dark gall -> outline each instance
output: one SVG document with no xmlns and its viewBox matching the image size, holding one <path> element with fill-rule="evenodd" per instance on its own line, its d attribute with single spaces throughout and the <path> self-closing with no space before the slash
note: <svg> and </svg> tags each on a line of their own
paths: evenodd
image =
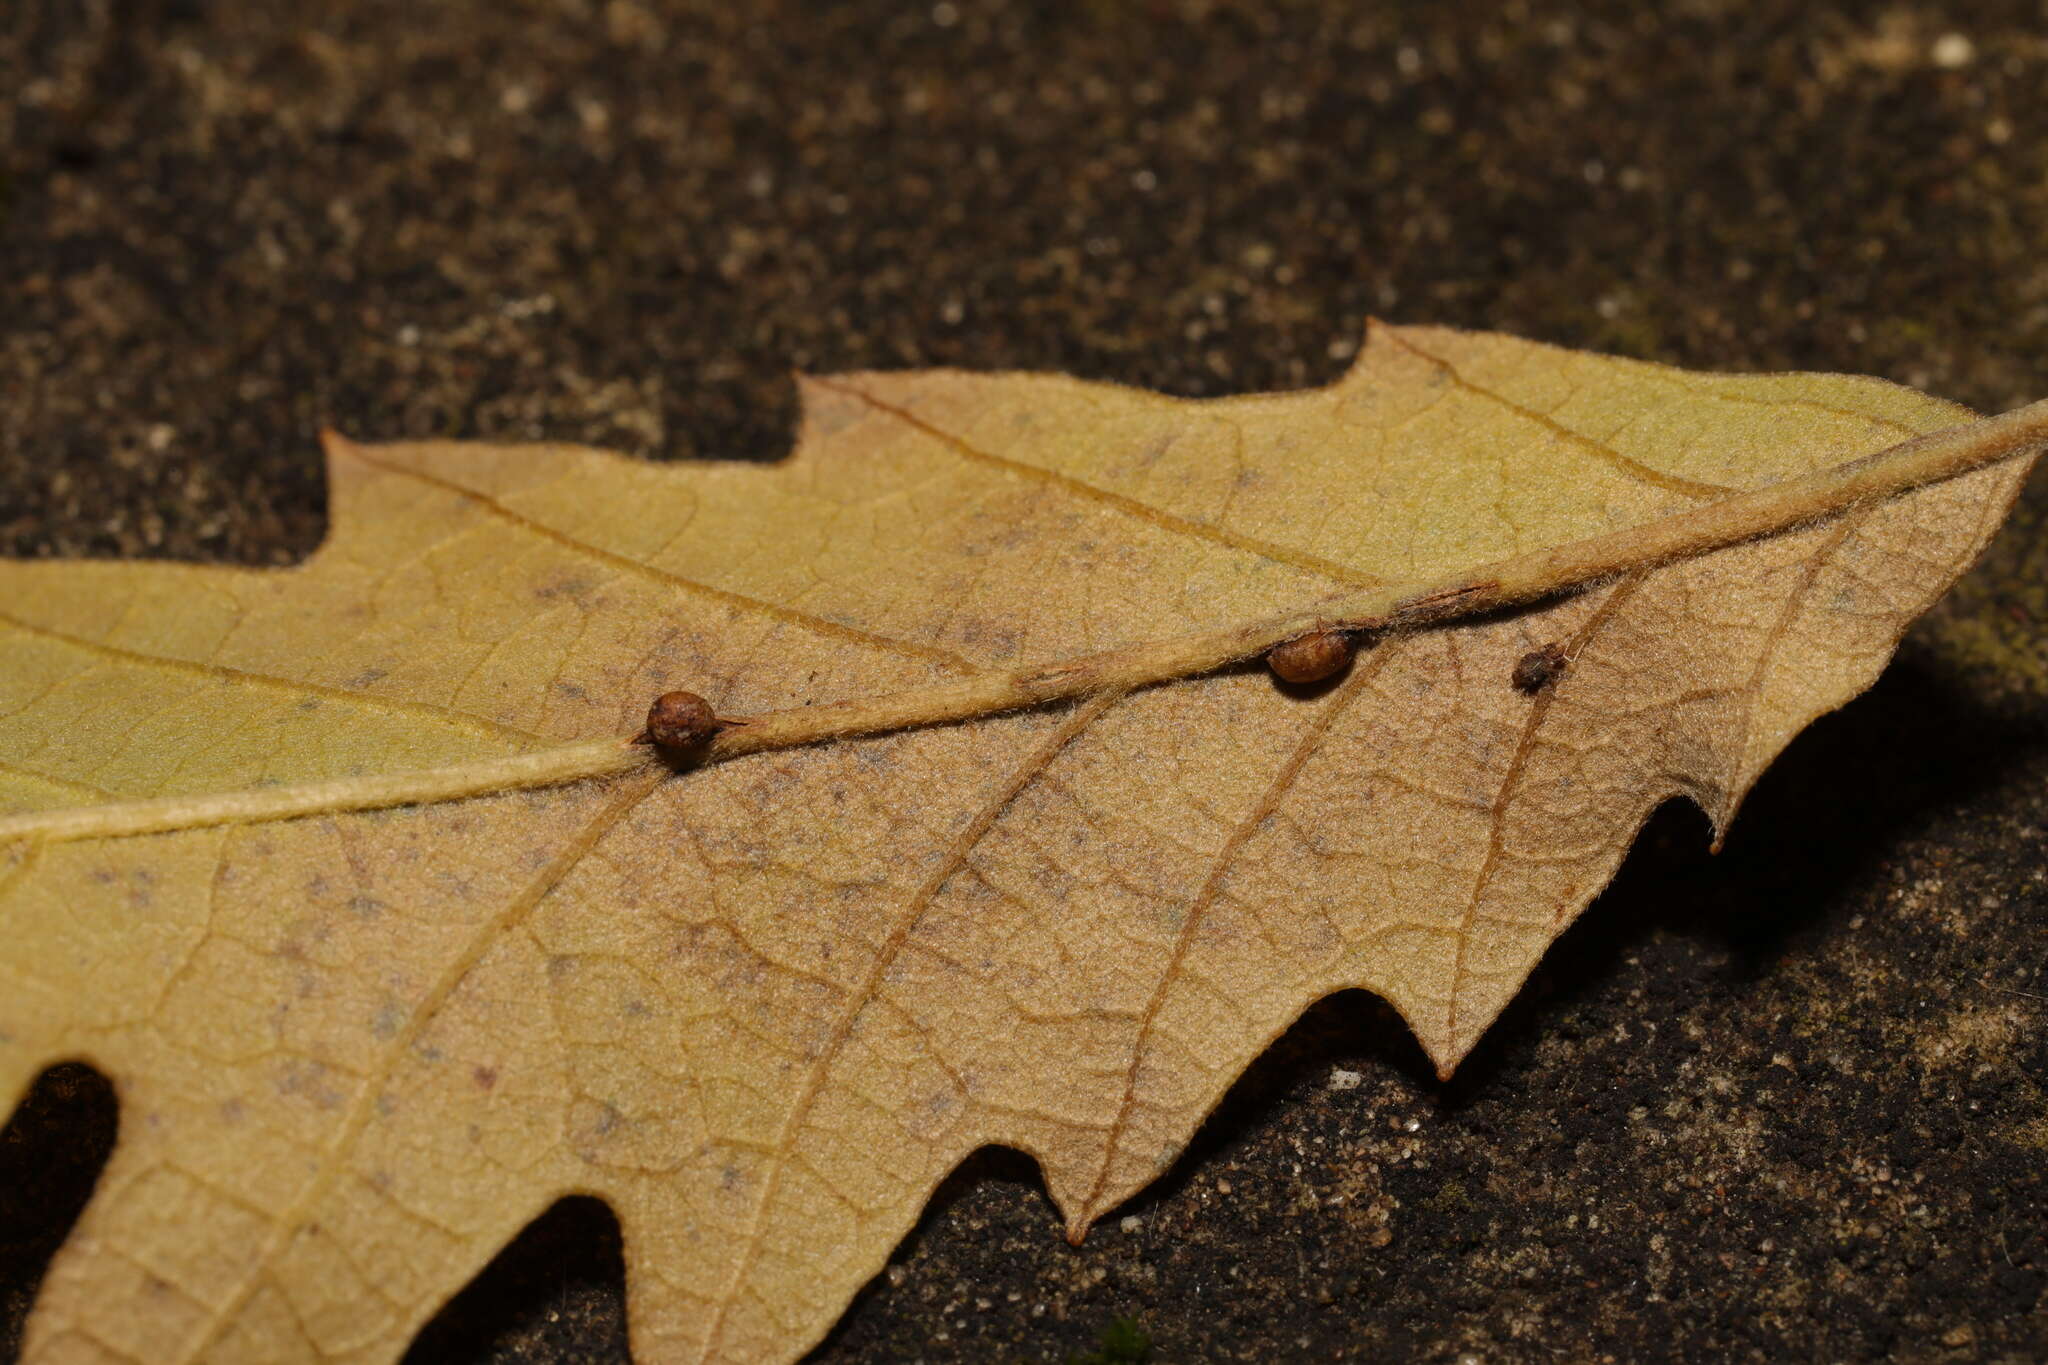
<svg viewBox="0 0 2048 1365">
<path fill-rule="evenodd" d="M 667 749 L 693 749 L 706 743 L 722 726 L 709 703 L 699 695 L 686 691 L 671 691 L 660 696 L 653 702 L 648 714 L 645 739 Z"/>
<path fill-rule="evenodd" d="M 1567 667 L 1568 659 L 1562 647 L 1556 644 L 1550 644 L 1525 654 L 1516 664 L 1511 675 L 1512 686 L 1525 693 L 1535 694 L 1554 683 Z"/>
<path fill-rule="evenodd" d="M 1267 654 L 1267 662 L 1273 673 L 1285 682 L 1296 684 L 1314 683 L 1329 678 L 1347 666 L 1354 656 L 1354 646 L 1343 632 L 1320 629 L 1273 647 Z"/>
</svg>

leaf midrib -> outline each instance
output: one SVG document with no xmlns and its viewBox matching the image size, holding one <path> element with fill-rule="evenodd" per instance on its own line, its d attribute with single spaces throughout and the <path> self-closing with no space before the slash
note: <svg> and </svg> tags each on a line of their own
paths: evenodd
<svg viewBox="0 0 2048 1365">
<path fill-rule="evenodd" d="M 793 707 L 746 717 L 716 739 L 701 761 L 718 763 L 753 753 L 969 720 L 1106 691 L 1127 691 L 1215 671 L 1317 627 L 1382 632 L 1418 629 L 1563 593 L 1581 586 L 1830 519 L 1847 511 L 2035 451 L 2048 441 L 2048 399 L 1996 417 L 1937 431 L 1828 469 L 1701 505 L 1635 526 L 1514 557 L 1435 581 L 1353 589 L 1242 624 L 1144 641 L 1126 648 L 1017 669 L 988 669 L 961 679 L 825 705 Z M 508 758 L 308 784 L 54 810 L 0 818 L 0 840 L 118 837 L 335 812 L 423 804 L 611 776 L 661 763 L 659 756 L 620 740 L 598 740 L 540 749 Z"/>
</svg>

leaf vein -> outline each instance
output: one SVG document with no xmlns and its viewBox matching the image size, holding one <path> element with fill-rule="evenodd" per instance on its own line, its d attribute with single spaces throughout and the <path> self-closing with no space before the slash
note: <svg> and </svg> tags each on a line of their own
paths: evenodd
<svg viewBox="0 0 2048 1365">
<path fill-rule="evenodd" d="M 197 1343 L 179 1358 L 187 1362 L 204 1357 L 225 1328 L 250 1301 L 281 1249 L 332 1187 L 356 1141 L 375 1114 L 377 1098 L 399 1064 L 496 941 L 522 924 L 535 907 L 578 866 L 594 846 L 659 784 L 664 771 L 644 771 L 624 783 L 505 908 L 481 925 L 463 950 L 411 1012 L 406 1024 L 386 1046 L 380 1065 L 358 1083 L 355 1096 L 298 1201 L 274 1222 L 269 1236 L 252 1262 L 250 1271 L 211 1319 Z"/>
<path fill-rule="evenodd" d="M 1471 933 L 1482 900 L 1504 851 L 1504 824 L 1508 807 L 1516 795 L 1542 726 L 1554 702 L 1569 681 L 1571 673 L 1538 693 L 1531 703 L 1521 729 L 1516 748 L 1503 775 L 1488 821 L 1488 846 L 1463 911 L 1457 935 L 1443 1036 L 1455 1043 L 1460 989 L 1469 972 L 1473 974 L 1467 962 Z M 1646 581 L 1646 574 L 1638 572 L 1615 586 L 1563 649 L 1567 659 L 1576 658 L 1594 636 Z M 1448 1070 L 1439 1065 L 1439 1076 L 1448 1080 Z"/>
<path fill-rule="evenodd" d="M 1402 641 L 1397 638 L 1382 642 L 1344 681 L 1313 718 L 1302 737 L 1253 807 L 1225 838 L 1200 889 L 1188 906 L 1170 955 L 1139 1018 L 1118 1112 L 1108 1129 L 1101 1162 L 1094 1185 L 1073 1216 L 1068 1235 L 1073 1240 L 1095 1212 L 1136 1101 L 1137 1078 L 1163 1002 L 1176 981 L 1202 919 L 1221 891 L 1223 880 L 1239 852 L 1279 804 L 1338 719 L 1393 657 L 1402 652 Z"/>
<path fill-rule="evenodd" d="M 457 722 L 477 731 L 529 745 L 542 741 L 544 737 L 454 708 L 422 702 L 380 696 L 344 688 L 259 673 L 218 664 L 150 654 L 87 639 L 0 613 L 0 623 L 30 635 L 51 640 L 107 660 L 160 668 L 185 675 L 272 688 L 296 694 L 310 694 L 397 713 Z"/>
<path fill-rule="evenodd" d="M 1313 573 L 1353 587 L 1381 586 L 1386 580 L 1324 558 L 1170 513 L 1141 500 L 1113 492 L 1049 469 L 982 450 L 904 408 L 880 399 L 845 379 L 811 379 L 822 387 L 850 396 L 928 436 L 959 457 L 1049 486 L 1082 500 L 1099 504 L 1174 534 L 1203 540 Z"/>
<path fill-rule="evenodd" d="M 1686 478 L 1647 466 L 1612 447 L 1565 426 L 1551 416 L 1465 379 L 1450 362 L 1425 350 L 1403 337 L 1398 329 L 1387 328 L 1380 331 L 1405 350 L 1438 367 L 1452 384 L 1461 390 L 1488 401 L 1537 426 L 1575 448 L 1592 455 L 1635 480 L 1692 498 L 1702 500 L 1723 497 L 1740 489 Z"/>
<path fill-rule="evenodd" d="M 953 652 L 892 637 L 705 583 L 586 542 L 517 512 L 493 497 L 433 474 L 380 460 L 353 443 L 337 443 L 336 448 L 387 474 L 424 483 L 462 497 L 515 528 L 624 573 L 755 612 L 775 620 L 843 640 L 855 642 L 960 671 L 973 671 L 975 664 Z"/>
<path fill-rule="evenodd" d="M 821 1089 L 831 1065 L 847 1041 L 862 1011 L 879 997 L 884 977 L 937 895 L 1012 803 L 1069 745 L 1124 696 L 1122 692 L 1100 694 L 1075 709 L 1000 786 L 909 901 L 902 917 L 874 958 L 860 987 L 849 998 L 849 1005 L 806 1073 L 803 1088 L 791 1105 L 776 1144 L 778 1154 L 762 1183 L 751 1223 L 705 1339 L 705 1357 L 716 1353 L 734 1297 L 747 1289 L 747 1277 L 762 1242 L 767 1218 L 788 1153 Z"/>
</svg>

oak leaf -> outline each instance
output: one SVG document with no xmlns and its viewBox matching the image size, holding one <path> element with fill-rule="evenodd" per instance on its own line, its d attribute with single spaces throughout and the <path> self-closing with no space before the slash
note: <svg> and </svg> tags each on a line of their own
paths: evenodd
<svg viewBox="0 0 2048 1365">
<path fill-rule="evenodd" d="M 0 564 L 0 1100 L 10 1107 L 44 1066 L 83 1058 L 115 1082 L 121 1136 L 89 1206 L 52 1266 L 27 1335 L 28 1360 L 386 1360 L 526 1222 L 568 1192 L 604 1197 L 623 1227 L 634 1349 L 645 1360 L 788 1360 L 820 1337 L 964 1155 L 996 1142 L 1034 1155 L 1074 1237 L 1165 1169 L 1245 1065 L 1321 995 L 1361 986 L 1391 1000 L 1447 1074 L 1613 870 L 1650 810 L 1682 793 L 1724 829 L 1754 778 L 1804 723 L 1857 693 L 1998 525 L 2048 424 L 2040 405 L 1991 421 L 1888 383 L 1828 375 L 1698 375 L 1479 334 L 1379 327 L 1344 380 L 1312 392 L 1192 402 L 1057 377 L 911 373 L 806 380 L 799 447 L 781 466 L 648 466 L 584 448 L 328 442 L 333 533 L 307 564 L 283 572 L 79 561 Z M 652 697 L 677 687 L 703 694 L 727 723 L 703 754 L 666 755 L 634 742 Z M 1256 662 L 1264 649 L 1320 628 L 1347 634 L 1359 656 L 1327 683 L 1283 687 Z"/>
</svg>

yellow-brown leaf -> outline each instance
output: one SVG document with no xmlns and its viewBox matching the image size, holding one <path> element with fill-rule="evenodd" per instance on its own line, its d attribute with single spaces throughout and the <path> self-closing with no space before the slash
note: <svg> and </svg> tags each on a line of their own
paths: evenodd
<svg viewBox="0 0 2048 1365">
<path fill-rule="evenodd" d="M 1377 328 L 1350 376 L 1319 391 L 1196 403 L 1055 377 L 901 373 L 808 380 L 800 446 L 782 466 L 648 466 L 580 448 L 329 442 L 334 532 L 308 564 L 283 572 L 79 562 L 0 564 L 0 1098 L 11 1104 L 44 1066 L 82 1057 L 116 1081 L 122 1135 L 90 1206 L 54 1265 L 30 1328 L 27 1359 L 385 1360 L 522 1225 L 566 1192 L 602 1195 L 624 1227 L 635 1351 L 646 1360 L 781 1361 L 818 1339 L 967 1152 L 1001 1142 L 1035 1155 L 1074 1235 L 1167 1167 L 1242 1068 L 1321 995 L 1359 985 L 1390 999 L 1447 1074 L 1613 870 L 1650 810 L 1683 793 L 1724 828 L 1751 782 L 1802 725 L 1867 686 L 1909 622 L 1978 554 L 2016 490 L 2042 417 L 1923 442 L 1984 468 L 1905 491 L 1801 479 L 1970 417 L 1904 388 L 1840 376 L 1705 376 L 1446 330 Z M 671 766 L 631 739 L 658 693 L 693 690 L 732 720 L 702 762 Z M 1277 686 L 1255 651 L 1321 623 L 1359 630 L 1365 648 L 1328 683 Z"/>
</svg>

